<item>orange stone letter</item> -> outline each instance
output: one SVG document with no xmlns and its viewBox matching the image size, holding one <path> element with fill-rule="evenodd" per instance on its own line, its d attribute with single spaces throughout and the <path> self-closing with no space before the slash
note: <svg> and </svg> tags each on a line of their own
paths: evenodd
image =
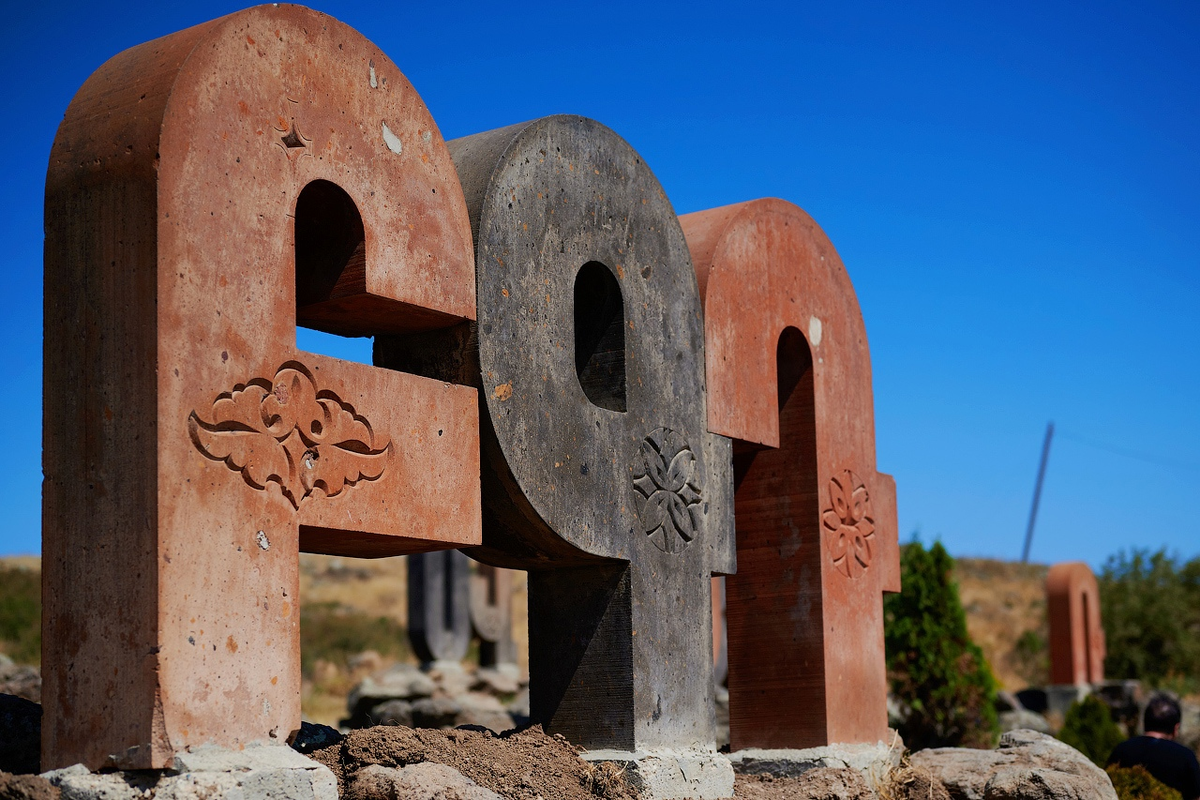
<svg viewBox="0 0 1200 800">
<path fill-rule="evenodd" d="M 1097 683 L 1103 680 L 1103 664 L 1106 653 L 1105 638 L 1101 623 L 1100 605 L 1097 580 L 1089 567 L 1084 562 L 1065 562 L 1051 566 L 1046 582 L 1051 670 L 1051 683 L 1076 685 Z"/>
<path fill-rule="evenodd" d="M 161 768 L 185 747 L 207 742 L 233 747 L 256 739 L 285 738 L 300 725 L 298 551 L 380 557 L 480 542 L 477 398 L 473 389 L 298 351 L 296 323 L 352 336 L 437 329 L 474 318 L 474 270 L 467 208 L 444 141 L 418 94 L 391 61 L 360 34 L 331 18 L 296 6 L 260 6 L 136 47 L 109 60 L 84 84 L 68 109 L 53 146 L 46 187 L 44 431 L 44 766 Z"/>
<path fill-rule="evenodd" d="M 794 748 L 884 740 L 887 731 L 882 592 L 900 590 L 894 480 L 876 471 L 870 363 L 863 321 L 851 282 L 831 243 L 806 213 L 781 200 L 761 200 L 681 216 L 704 298 L 709 429 L 734 439 L 735 516 L 738 572 L 727 580 L 728 675 L 731 748 Z"/>
</svg>

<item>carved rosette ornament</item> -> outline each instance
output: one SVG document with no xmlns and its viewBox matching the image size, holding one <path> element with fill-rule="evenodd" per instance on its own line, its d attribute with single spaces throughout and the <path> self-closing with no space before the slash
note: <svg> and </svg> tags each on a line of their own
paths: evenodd
<svg viewBox="0 0 1200 800">
<path fill-rule="evenodd" d="M 868 490 L 862 480 L 849 470 L 843 470 L 829 480 L 829 493 L 831 506 L 822 513 L 822 521 L 829 554 L 836 569 L 848 578 L 857 578 L 870 566 L 872 558 L 872 545 L 875 529 Z"/>
<path fill-rule="evenodd" d="M 318 391 L 309 370 L 291 361 L 280 368 L 273 379 L 256 378 L 216 397 L 207 422 L 194 410 L 189 417 L 190 436 L 197 449 L 208 458 L 224 463 L 230 470 L 240 473 L 248 486 L 265 491 L 268 483 L 275 483 L 295 509 L 319 487 L 328 498 L 361 481 L 374 481 L 383 474 L 394 451 L 390 440 L 377 443 L 370 423 L 330 391 Z"/>
<path fill-rule="evenodd" d="M 669 553 L 679 552 L 693 540 L 701 529 L 703 508 L 695 454 L 679 434 L 667 428 L 658 428 L 645 437 L 634 460 L 633 467 L 636 511 L 644 532 L 659 549 Z"/>
</svg>

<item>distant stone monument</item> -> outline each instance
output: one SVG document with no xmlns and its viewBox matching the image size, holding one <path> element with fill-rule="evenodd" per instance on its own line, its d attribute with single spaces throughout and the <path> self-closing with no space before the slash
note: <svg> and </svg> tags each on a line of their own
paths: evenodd
<svg viewBox="0 0 1200 800">
<path fill-rule="evenodd" d="M 467 654 L 471 639 L 470 598 L 471 562 L 469 557 L 456 549 L 408 556 L 408 632 L 410 641 L 417 656 L 425 665 L 438 662 L 458 664 Z"/>
<path fill-rule="evenodd" d="M 681 216 L 704 300 L 709 429 L 733 439 L 738 570 L 725 580 L 731 748 L 809 748 L 835 743 L 876 743 L 887 739 L 886 682 L 881 594 L 900 590 L 894 480 L 876 470 L 870 360 L 862 318 L 851 282 L 833 246 L 813 220 L 796 206 L 780 200 L 760 200 Z"/>
<path fill-rule="evenodd" d="M 512 629 L 512 613 L 513 571 L 476 562 L 470 579 L 469 594 L 471 627 L 480 644 L 479 658 L 481 667 L 517 669 L 518 655 Z"/>
<path fill-rule="evenodd" d="M 1106 652 L 1104 631 L 1102 627 L 1099 594 L 1096 577 L 1087 564 L 1080 562 L 1064 562 L 1051 566 L 1046 581 L 1047 606 L 1049 625 L 1050 675 L 1052 684 L 1077 686 L 1100 683 L 1104 680 L 1103 665 Z"/>
<path fill-rule="evenodd" d="M 468 653 L 472 637 L 478 638 L 480 667 L 508 666 L 515 670 L 517 661 L 516 647 L 512 634 L 512 571 L 475 562 L 461 551 L 442 551 L 408 556 L 408 579 L 409 639 L 417 656 L 424 664 L 460 662 Z"/>
<path fill-rule="evenodd" d="M 327 16 L 296 6 L 260 6 L 141 45 L 112 58 L 92 75 L 72 101 L 53 146 L 46 185 L 43 568 L 43 769 L 72 765 L 142 769 L 169 766 L 176 754 L 202 742 L 238 748 L 254 740 L 285 739 L 300 726 L 298 554 L 301 550 L 351 556 L 381 556 L 480 543 L 478 405 L 475 389 L 298 351 L 296 324 L 352 336 L 432 330 L 475 318 L 475 286 L 469 218 L 450 155 L 428 110 L 395 65 L 360 34 Z"/>
</svg>

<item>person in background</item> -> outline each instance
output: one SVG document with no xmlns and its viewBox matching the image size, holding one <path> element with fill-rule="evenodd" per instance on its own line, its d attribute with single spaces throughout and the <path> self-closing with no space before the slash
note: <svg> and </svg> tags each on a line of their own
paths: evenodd
<svg viewBox="0 0 1200 800">
<path fill-rule="evenodd" d="M 1143 766 L 1155 779 L 1180 792 L 1183 800 L 1197 800 L 1200 796 L 1200 764 L 1192 751 L 1174 741 L 1180 730 L 1181 712 L 1179 703 L 1169 695 L 1158 693 L 1151 697 L 1144 713 L 1144 735 L 1132 738 L 1116 746 L 1107 762 L 1122 767 Z"/>
</svg>

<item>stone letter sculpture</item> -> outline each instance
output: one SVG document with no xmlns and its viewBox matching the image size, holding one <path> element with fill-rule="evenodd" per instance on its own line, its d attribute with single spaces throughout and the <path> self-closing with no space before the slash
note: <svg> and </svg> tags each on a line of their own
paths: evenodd
<svg viewBox="0 0 1200 800">
<path fill-rule="evenodd" d="M 461 356 L 438 360 L 447 343 L 400 341 L 378 346 L 398 367 L 469 376 L 481 386 L 485 550 L 471 555 L 498 565 L 528 569 L 532 718 L 584 748 L 634 751 L 714 745 L 709 576 L 733 571 L 731 444 L 707 431 L 703 332 L 700 301 L 682 230 L 656 178 L 629 145 L 606 127 L 579 117 L 557 116 L 449 142 L 466 196 L 476 234 L 478 328 L 457 333 Z"/>
<path fill-rule="evenodd" d="M 469 610 L 471 570 L 471 559 L 456 549 L 439 552 L 413 555 L 408 558 L 408 582 L 409 638 L 417 657 L 425 664 L 439 661 L 459 663 L 467 654 L 472 634 Z"/>
<path fill-rule="evenodd" d="M 475 562 L 473 573 L 470 577 L 469 599 L 471 627 L 480 641 L 480 665 L 484 667 L 506 667 L 517 674 L 518 654 L 512 631 L 512 595 L 513 571 Z"/>
<path fill-rule="evenodd" d="M 229 747 L 288 734 L 300 724 L 298 551 L 377 557 L 480 542 L 476 390 L 296 350 L 295 324 L 355 335 L 435 329 L 475 317 L 470 225 L 458 180 L 440 133 L 413 87 L 386 56 L 355 31 L 331 18 L 296 6 L 260 6 L 136 47 L 109 60 L 84 84 L 66 113 L 53 147 L 47 180 L 45 265 L 44 704 L 43 767 L 162 768 L 184 748 L 207 742 Z"/>
<path fill-rule="evenodd" d="M 1084 562 L 1064 562 L 1052 566 L 1047 576 L 1046 584 L 1051 670 L 1051 684 L 1080 686 L 1103 681 L 1103 664 L 1106 653 L 1105 637 L 1101 622 L 1100 601 L 1097 581 L 1091 569 Z"/>
<path fill-rule="evenodd" d="M 876 470 L 870 363 L 864 326 L 853 288 L 835 249 L 815 223 L 800 209 L 781 200 L 761 200 L 682 216 L 704 300 L 710 431 L 733 438 L 738 572 L 725 580 L 731 748 L 803 748 L 835 743 L 876 742 L 887 738 L 886 685 L 881 592 L 900 590 L 894 481 Z"/>
</svg>

